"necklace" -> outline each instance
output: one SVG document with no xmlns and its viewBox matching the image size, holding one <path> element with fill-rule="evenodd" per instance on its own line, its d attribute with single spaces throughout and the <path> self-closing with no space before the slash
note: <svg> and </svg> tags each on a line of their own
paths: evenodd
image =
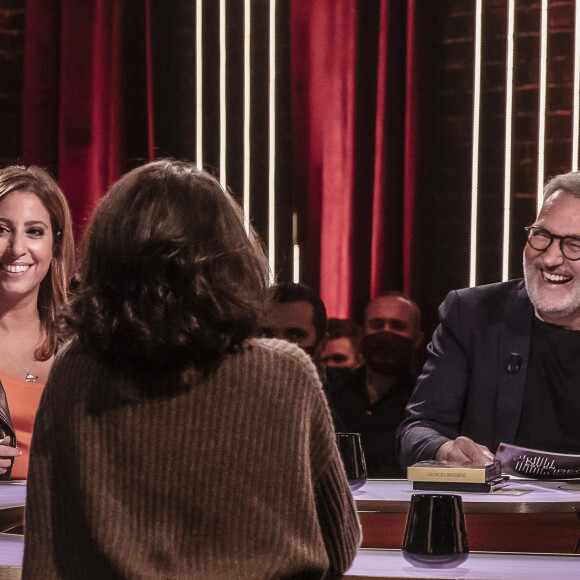
<svg viewBox="0 0 580 580">
<path fill-rule="evenodd" d="M 0 344 L 6 353 L 9 357 L 22 371 L 25 375 L 25 382 L 35 382 L 38 380 L 38 376 L 33 375 L 31 371 L 32 371 L 35 364 L 34 360 L 31 367 L 30 366 L 30 371 L 28 371 L 22 367 L 20 363 L 18 362 L 7 348 L 2 339 L 0 337 Z"/>
</svg>

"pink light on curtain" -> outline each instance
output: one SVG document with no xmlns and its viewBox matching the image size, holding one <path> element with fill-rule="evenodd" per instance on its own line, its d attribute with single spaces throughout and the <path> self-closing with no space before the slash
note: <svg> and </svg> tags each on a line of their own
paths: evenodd
<svg viewBox="0 0 580 580">
<path fill-rule="evenodd" d="M 328 0 L 316 3 L 314 25 L 319 29 L 313 38 L 323 38 L 329 40 L 316 48 L 318 61 L 312 87 L 317 109 L 312 111 L 319 122 L 312 126 L 321 129 L 320 135 L 322 170 L 320 279 L 320 293 L 330 316 L 345 318 L 349 317 L 352 291 L 352 213 L 354 178 L 354 148 L 357 0 Z"/>
<path fill-rule="evenodd" d="M 379 29 L 376 114 L 375 153 L 372 216 L 371 259 L 370 286 L 370 299 L 376 297 L 382 289 L 382 271 L 384 243 L 383 238 L 383 206 L 385 182 L 385 133 L 386 89 L 387 54 L 388 6 L 388 0 L 381 0 Z"/>
<path fill-rule="evenodd" d="M 112 181 L 120 174 L 120 69 L 119 65 L 120 37 L 120 10 L 113 0 L 83 1 L 68 0 L 62 2 L 61 35 L 61 59 L 59 150 L 59 180 L 68 198 L 77 230 L 84 228 L 84 222 Z"/>
<path fill-rule="evenodd" d="M 294 178 L 299 208 L 298 238 L 303 250 L 303 270 L 308 270 L 312 281 L 318 276 L 312 267 L 317 261 L 308 259 L 320 251 L 319 290 L 330 317 L 349 317 L 352 291 L 352 220 L 354 173 L 354 142 L 357 7 L 357 0 L 294 0 L 291 4 L 292 106 L 294 119 L 293 134 L 296 173 Z"/>
</svg>

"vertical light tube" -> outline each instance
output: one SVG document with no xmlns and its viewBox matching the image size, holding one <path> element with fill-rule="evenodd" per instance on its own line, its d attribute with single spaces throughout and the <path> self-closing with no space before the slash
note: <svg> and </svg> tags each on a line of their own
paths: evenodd
<svg viewBox="0 0 580 580">
<path fill-rule="evenodd" d="M 478 206 L 478 182 L 479 160 L 480 119 L 481 91 L 481 56 L 482 34 L 482 4 L 483 0 L 476 0 L 475 7 L 474 40 L 474 68 L 473 91 L 473 125 L 472 148 L 472 178 L 471 201 L 471 229 L 470 252 L 470 271 L 469 282 L 470 286 L 476 286 L 477 256 L 477 228 Z"/>
<path fill-rule="evenodd" d="M 276 106 L 276 0 L 270 0 L 269 29 L 269 149 L 268 153 L 269 181 L 268 187 L 269 195 L 268 228 L 268 248 L 270 272 L 270 279 L 273 284 L 275 273 L 276 254 L 275 239 L 275 205 L 276 201 L 275 190 L 275 163 L 276 143 L 275 134 L 276 126 L 275 122 Z"/>
<path fill-rule="evenodd" d="M 300 283 L 300 247 L 298 243 L 298 219 L 297 212 L 294 211 L 292 214 L 292 233 L 293 255 L 293 283 Z"/>
<path fill-rule="evenodd" d="M 503 232 L 502 280 L 506 282 L 509 278 L 509 252 L 511 197 L 511 151 L 512 129 L 514 57 L 515 13 L 515 0 L 509 0 L 508 5 L 508 23 L 506 43 L 507 52 L 506 57 L 506 94 L 505 117 L 505 154 L 504 177 L 504 201 Z"/>
<path fill-rule="evenodd" d="M 196 164 L 199 169 L 203 169 L 203 83 L 202 85 L 203 77 L 202 32 L 203 31 L 202 22 L 202 0 L 196 0 L 196 94 Z"/>
<path fill-rule="evenodd" d="M 300 247 L 297 243 L 293 247 L 293 282 L 297 284 L 300 283 Z"/>
<path fill-rule="evenodd" d="M 539 60 L 540 64 L 539 77 L 539 95 L 538 118 L 538 162 L 537 185 L 537 208 L 539 212 L 541 204 L 544 180 L 545 164 L 545 136 L 546 114 L 547 74 L 548 25 L 548 0 L 542 0 L 541 5 L 540 44 L 540 51 Z"/>
<path fill-rule="evenodd" d="M 576 1 L 575 6 L 575 30 L 574 59 L 574 81 L 573 104 L 572 146 L 572 160 L 571 167 L 573 171 L 577 171 L 579 164 L 579 134 L 580 112 L 580 1 Z"/>
<path fill-rule="evenodd" d="M 251 67 L 250 51 L 251 45 L 251 0 L 244 0 L 244 91 L 243 120 L 243 201 L 244 225 L 247 233 L 249 234 L 250 228 L 250 152 L 250 121 Z"/>
<path fill-rule="evenodd" d="M 220 130 L 220 143 L 219 148 L 220 152 L 219 171 L 220 183 L 225 187 L 227 183 L 226 166 L 226 93 L 226 0 L 220 0 L 219 9 L 219 43 L 220 47 L 219 66 L 219 82 Z"/>
</svg>

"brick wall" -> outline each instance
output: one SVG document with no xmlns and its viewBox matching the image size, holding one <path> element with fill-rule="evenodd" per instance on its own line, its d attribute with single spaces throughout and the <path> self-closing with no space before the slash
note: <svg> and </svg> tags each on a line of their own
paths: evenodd
<svg viewBox="0 0 580 580">
<path fill-rule="evenodd" d="M 468 284 L 471 194 L 474 0 L 439 0 L 435 23 L 435 72 L 432 93 L 433 113 L 425 132 L 430 135 L 429 154 L 432 161 L 427 168 L 430 186 L 422 202 L 430 205 L 429 244 L 425 251 L 432 253 L 425 294 L 420 297 L 428 328 L 436 324 L 436 308 L 448 291 Z M 504 172 L 505 80 L 507 0 L 484 0 L 482 98 L 479 187 L 480 191 L 478 257 L 478 283 L 495 282 L 501 278 Z M 521 253 L 524 243 L 522 228 L 534 219 L 535 207 L 537 160 L 540 0 L 517 0 L 514 108 L 512 148 L 512 250 L 510 277 L 521 275 Z M 549 38 L 545 177 L 570 169 L 571 145 L 574 21 L 574 0 L 549 0 Z M 21 149 L 21 114 L 25 0 L 0 0 L 0 165 L 17 162 Z"/>
<path fill-rule="evenodd" d="M 21 112 L 24 44 L 24 10 L 25 0 L 0 0 L 0 166 L 16 162 L 19 157 L 21 149 L 21 137 L 22 117 Z"/>
<path fill-rule="evenodd" d="M 436 307 L 449 290 L 468 285 L 472 169 L 474 0 L 446 0 L 439 4 L 436 38 L 435 73 L 432 96 L 434 105 L 430 128 L 432 164 L 429 170 L 432 176 L 431 213 L 434 217 L 430 232 L 432 264 L 428 296 L 422 297 L 428 328 L 436 324 Z M 485 0 L 483 4 L 481 113 L 480 122 L 478 248 L 478 284 L 500 281 L 502 272 L 505 138 L 507 1 L 503 0 Z M 533 221 L 535 216 L 538 161 L 538 127 L 540 28 L 541 0 L 516 0 L 514 82 L 511 151 L 511 245 L 509 277 L 521 276 L 521 254 L 525 241 L 523 227 Z M 573 93 L 574 0 L 550 0 L 549 4 L 545 178 L 571 169 L 571 141 Z"/>
</svg>

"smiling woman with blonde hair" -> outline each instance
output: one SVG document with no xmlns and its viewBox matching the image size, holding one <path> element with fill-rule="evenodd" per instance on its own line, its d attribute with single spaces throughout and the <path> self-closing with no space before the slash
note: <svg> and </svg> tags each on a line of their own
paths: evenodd
<svg viewBox="0 0 580 580">
<path fill-rule="evenodd" d="M 84 244 L 75 294 L 64 314 L 64 329 L 73 340 L 57 357 L 37 415 L 27 493 L 23 578 L 249 578 L 323 578 L 343 575 L 351 563 L 361 538 L 359 522 L 335 441 L 329 410 L 314 364 L 297 346 L 283 341 L 254 338 L 258 311 L 265 297 L 267 274 L 263 252 L 246 236 L 238 207 L 216 179 L 187 162 L 164 160 L 148 163 L 120 178 L 98 207 Z M 67 442 L 61 446 L 55 432 Z"/>
<path fill-rule="evenodd" d="M 28 454 L 35 414 L 59 341 L 54 323 L 60 306 L 66 297 L 74 263 L 74 243 L 70 213 L 65 196 L 56 182 L 45 170 L 37 167 L 10 166 L 0 171 L 0 429 L 5 436 L 0 442 L 0 477 L 7 479 L 10 475 L 12 457 L 16 456 L 11 475 L 15 478 L 27 478 Z"/>
</svg>

